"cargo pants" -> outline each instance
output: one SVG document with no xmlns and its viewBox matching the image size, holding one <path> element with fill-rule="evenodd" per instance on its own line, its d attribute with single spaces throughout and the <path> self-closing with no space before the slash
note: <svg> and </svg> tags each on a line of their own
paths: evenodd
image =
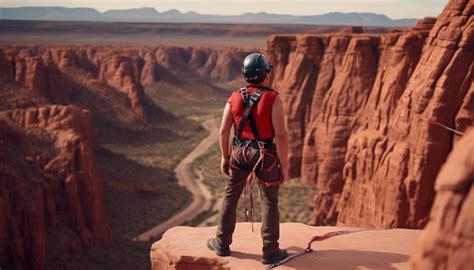
<svg viewBox="0 0 474 270">
<path fill-rule="evenodd" d="M 216 235 L 217 243 L 222 247 L 228 247 L 232 242 L 232 235 L 235 229 L 236 217 L 236 211 L 239 199 L 246 184 L 247 177 L 252 171 L 254 167 L 258 167 L 255 171 L 257 177 L 262 180 L 271 182 L 280 180 L 280 166 L 275 166 L 269 171 L 267 170 L 259 171 L 260 166 L 255 166 L 259 159 L 261 153 L 260 150 L 247 146 L 234 146 L 230 159 L 229 174 L 226 178 L 225 193 L 219 214 L 217 234 Z M 268 186 L 256 180 L 260 193 L 262 206 L 262 218 L 261 235 L 263 243 L 262 251 L 264 256 L 272 256 L 279 253 L 279 220 L 278 197 L 279 185 Z M 268 150 L 274 157 L 268 155 L 264 155 L 263 164 L 264 168 L 270 167 L 276 157 L 278 163 L 276 150 Z"/>
</svg>

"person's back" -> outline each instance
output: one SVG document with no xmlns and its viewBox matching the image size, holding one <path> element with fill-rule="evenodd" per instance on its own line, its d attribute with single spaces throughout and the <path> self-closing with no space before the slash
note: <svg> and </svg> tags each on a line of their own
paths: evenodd
<svg viewBox="0 0 474 270">
<path fill-rule="evenodd" d="M 246 185 L 251 185 L 252 173 L 254 173 L 262 196 L 262 225 L 263 255 L 262 260 L 263 264 L 275 263 L 287 257 L 287 251 L 279 249 L 279 221 L 278 198 L 279 186 L 286 177 L 287 167 L 288 138 L 284 122 L 283 105 L 278 93 L 267 86 L 268 78 L 267 74 L 271 71 L 272 66 L 263 55 L 254 53 L 246 57 L 243 63 L 242 71 L 245 79 L 250 85 L 232 93 L 228 100 L 224 110 L 220 133 L 220 144 L 222 156 L 221 167 L 222 172 L 226 177 L 225 195 L 220 213 L 216 238 L 209 239 L 207 246 L 219 256 L 230 256 L 230 246 L 235 227 L 237 203 Z M 234 128 L 234 137 L 231 149 L 229 152 L 229 137 L 232 124 Z"/>
<path fill-rule="evenodd" d="M 255 122 L 259 137 L 262 140 L 270 140 L 274 138 L 274 130 L 272 122 L 272 106 L 276 97 L 279 94 L 271 89 L 265 89 L 257 102 L 253 107 L 252 111 L 250 112 Z M 237 127 L 241 120 L 244 112 L 245 105 L 242 101 L 242 95 L 240 90 L 232 93 L 227 101 L 230 105 L 233 120 L 234 130 L 235 134 Z M 249 123 L 244 126 L 240 137 L 247 139 L 256 139 L 251 127 Z M 253 86 L 249 86 L 245 88 L 249 95 L 249 96 L 255 93 L 259 88 Z"/>
</svg>

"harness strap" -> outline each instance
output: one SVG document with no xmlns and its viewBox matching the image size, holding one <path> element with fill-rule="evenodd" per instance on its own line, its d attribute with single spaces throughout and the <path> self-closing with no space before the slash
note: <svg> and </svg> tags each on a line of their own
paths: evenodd
<svg viewBox="0 0 474 270">
<path fill-rule="evenodd" d="M 251 127 L 255 138 L 258 139 L 259 137 L 258 131 L 256 127 L 255 122 L 253 118 L 253 115 L 251 115 L 251 111 L 254 105 L 256 104 L 263 93 L 262 89 L 257 89 L 256 92 L 249 97 L 247 87 L 243 88 L 241 88 L 240 91 L 245 108 L 240 121 L 236 129 L 236 137 L 241 138 L 241 135 L 245 125 L 248 119 L 250 122 Z M 249 119 L 251 118 L 252 120 Z"/>
<path fill-rule="evenodd" d="M 248 117 L 248 121 L 255 139 L 260 140 L 259 132 L 258 131 L 254 117 L 252 113 L 250 113 Z"/>
</svg>

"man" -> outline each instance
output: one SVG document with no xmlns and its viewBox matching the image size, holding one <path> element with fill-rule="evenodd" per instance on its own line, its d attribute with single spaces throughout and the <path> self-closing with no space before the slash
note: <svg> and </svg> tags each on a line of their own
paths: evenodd
<svg viewBox="0 0 474 270">
<path fill-rule="evenodd" d="M 242 70 L 244 78 L 250 85 L 232 93 L 227 101 L 224 111 L 220 131 L 220 147 L 222 155 L 221 169 L 226 178 L 225 194 L 220 212 L 216 237 L 208 240 L 207 246 L 219 256 L 229 256 L 231 252 L 229 247 L 231 243 L 236 221 L 236 210 L 239 198 L 246 185 L 252 180 L 252 173 L 255 174 L 262 201 L 262 220 L 261 235 L 263 242 L 263 255 L 261 261 L 265 264 L 272 264 L 284 259 L 288 256 L 287 251 L 279 248 L 279 221 L 278 198 L 279 184 L 281 184 L 287 175 L 288 136 L 285 126 L 283 104 L 277 92 L 268 87 L 268 74 L 273 67 L 262 54 L 254 53 L 247 56 L 243 61 Z M 229 151 L 229 137 L 232 124 L 234 128 L 234 137 L 231 151 Z"/>
</svg>

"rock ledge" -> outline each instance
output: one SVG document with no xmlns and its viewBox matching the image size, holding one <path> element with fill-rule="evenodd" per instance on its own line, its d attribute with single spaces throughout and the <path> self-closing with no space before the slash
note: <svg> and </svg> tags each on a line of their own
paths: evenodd
<svg viewBox="0 0 474 270">
<path fill-rule="evenodd" d="M 413 247 L 421 232 L 420 230 L 397 229 L 386 230 L 368 231 L 339 236 L 320 242 L 313 243 L 314 252 L 298 257 L 277 269 L 314 269 L 316 266 L 321 269 L 409 269 L 408 259 Z M 229 257 L 218 257 L 206 248 L 206 240 L 214 235 L 217 227 L 175 227 L 167 231 L 161 240 L 153 243 L 150 254 L 151 262 L 153 270 L 164 269 L 267 269 L 260 262 L 261 251 L 260 224 L 256 224 L 253 234 L 249 223 L 237 223 L 234 241 L 231 247 L 233 254 Z M 291 254 L 303 249 L 312 236 L 323 234 L 330 231 L 352 229 L 339 227 L 315 227 L 297 223 L 282 223 L 281 228 L 281 247 L 287 249 Z"/>
</svg>

